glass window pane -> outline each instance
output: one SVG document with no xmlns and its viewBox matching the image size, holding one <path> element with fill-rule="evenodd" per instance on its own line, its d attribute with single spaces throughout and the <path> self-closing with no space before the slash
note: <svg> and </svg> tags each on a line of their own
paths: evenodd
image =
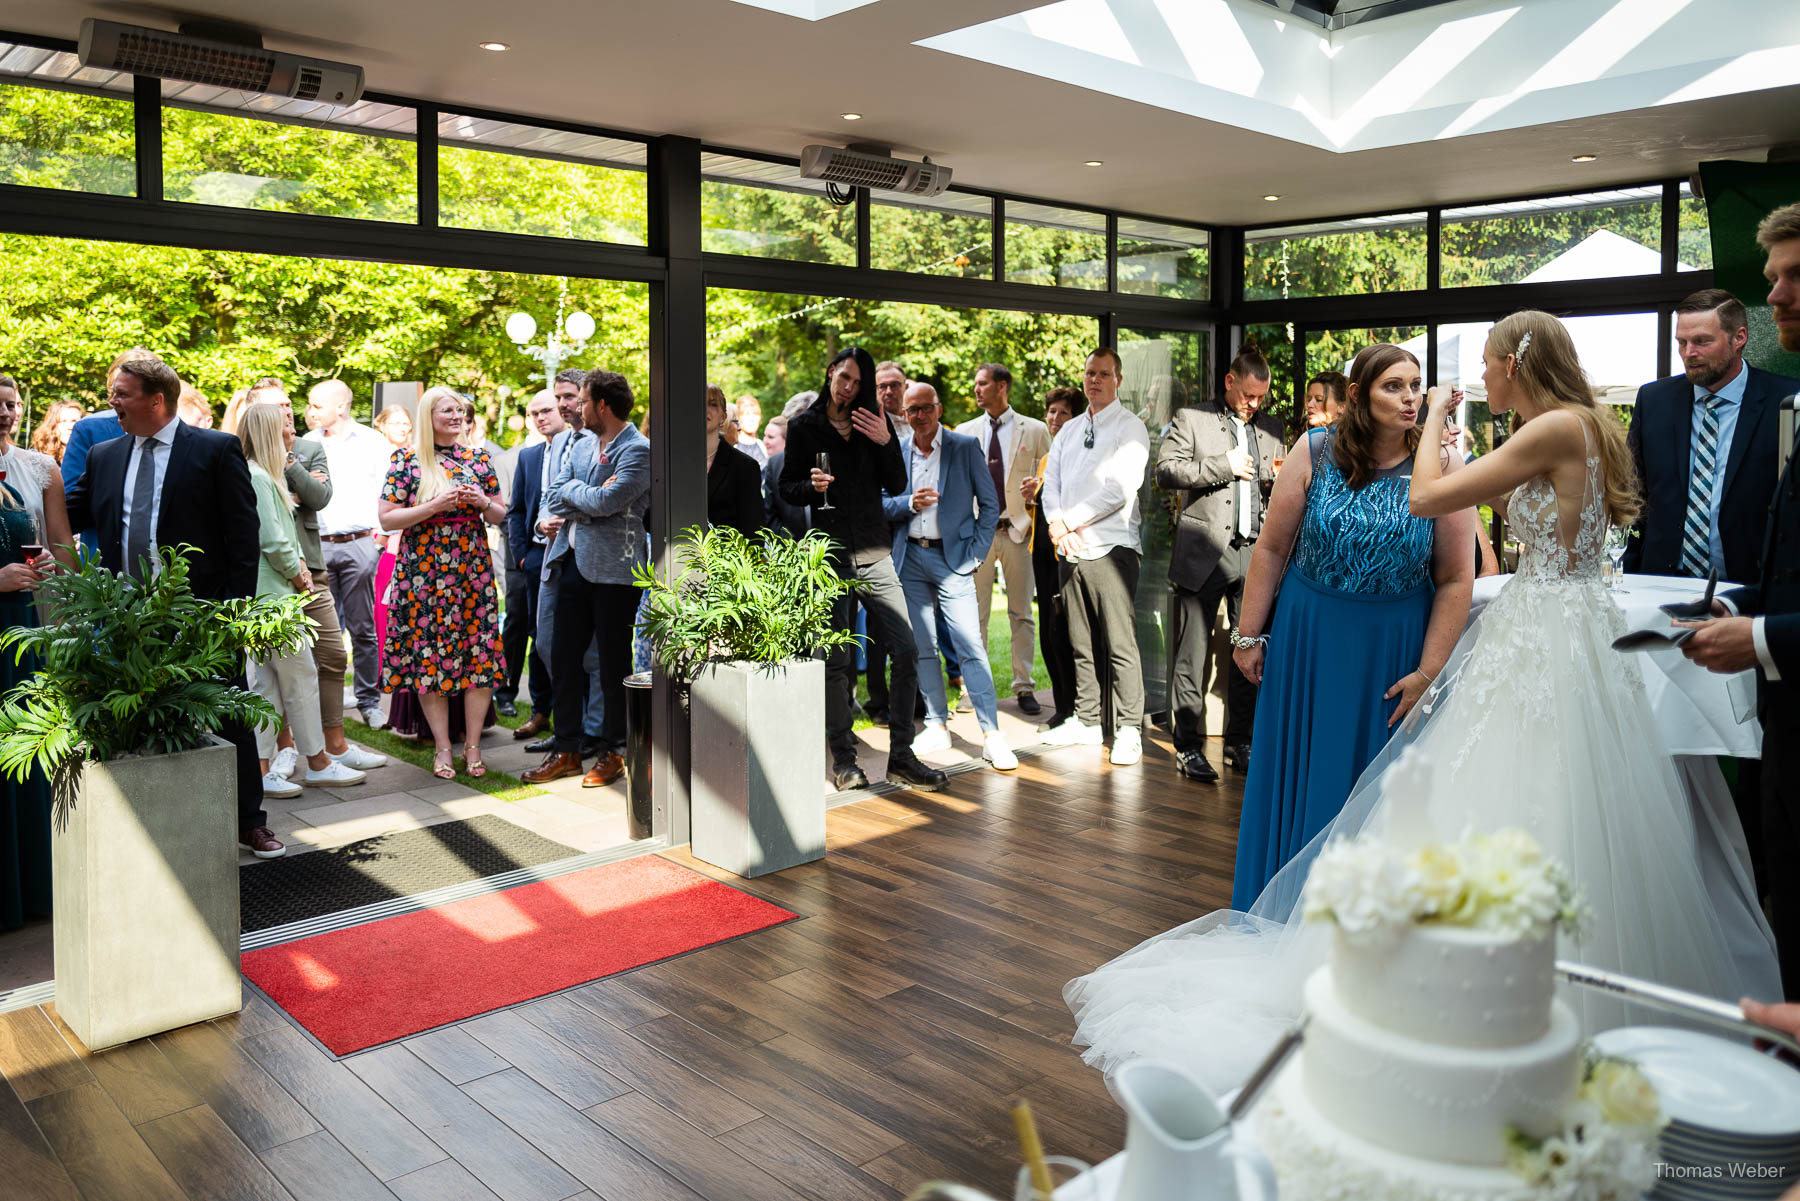
<svg viewBox="0 0 1800 1201">
<path fill-rule="evenodd" d="M 1656 274 L 1661 271 L 1661 185 L 1445 210 L 1442 217 L 1442 283 L 1447 287 L 1510 284 Z"/>
<path fill-rule="evenodd" d="M 365 101 L 346 107 L 164 80 L 162 121 L 165 197 L 170 200 L 219 206 L 398 222 L 417 220 L 416 123 L 414 109 Z"/>
<path fill-rule="evenodd" d="M 1122 216 L 1118 221 L 1118 288 L 1120 292 L 1205 301 L 1210 295 L 1209 258 L 1209 235 L 1206 230 Z"/>
<path fill-rule="evenodd" d="M 1008 202 L 1005 206 L 1006 227 L 1005 234 L 1006 278 L 1008 282 L 1102 290 L 1107 287 L 1105 218 L 1102 214 L 1037 204 Z"/>
<path fill-rule="evenodd" d="M 877 269 L 992 279 L 992 223 L 993 203 L 990 198 L 948 191 L 939 197 L 872 201 L 870 222 L 871 266 Z"/>
<path fill-rule="evenodd" d="M 1678 271 L 1711 270 L 1713 262 L 1708 212 L 1705 202 L 1692 194 L 1691 186 L 1686 180 L 1680 184 L 1680 200 L 1678 218 L 1678 245 L 1677 249 Z"/>
<path fill-rule="evenodd" d="M 578 239 L 643 246 L 647 244 L 647 201 L 646 146 L 642 143 L 454 114 L 441 114 L 438 121 L 439 224 L 448 227 Z"/>
<path fill-rule="evenodd" d="M 75 55 L 0 42 L 0 146 L 0 183 L 130 197 L 136 193 L 135 150 L 131 77 L 118 73 L 83 70 Z"/>
<path fill-rule="evenodd" d="M 829 199 L 824 182 L 802 178 L 796 166 L 706 152 L 702 156 L 702 248 L 708 252 L 845 265 L 856 263 L 856 205 L 836 205 Z"/>
<path fill-rule="evenodd" d="M 1251 300 L 1363 294 L 1424 289 L 1427 281 L 1426 215 L 1419 212 L 1245 232 L 1245 298 Z"/>
</svg>

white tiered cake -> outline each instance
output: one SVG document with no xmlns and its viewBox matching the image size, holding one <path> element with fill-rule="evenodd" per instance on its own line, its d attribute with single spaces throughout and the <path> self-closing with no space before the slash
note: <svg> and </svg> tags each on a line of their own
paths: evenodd
<svg viewBox="0 0 1800 1201">
<path fill-rule="evenodd" d="M 1575 1014 L 1554 995 L 1555 928 L 1574 919 L 1576 898 L 1559 871 L 1525 836 L 1510 832 L 1406 855 L 1366 840 L 1323 852 L 1308 889 L 1307 916 L 1337 922 L 1330 961 L 1307 981 L 1303 995 L 1308 1021 L 1302 1053 L 1261 1108 L 1257 1139 L 1277 1168 L 1284 1196 L 1409 1201 L 1635 1197 L 1648 1185 L 1657 1116 L 1653 1091 L 1646 1102 L 1634 1071 L 1624 1082 L 1638 1109 L 1627 1113 L 1614 1097 L 1597 1097 Z M 1605 1085 L 1630 1068 L 1609 1064 Z"/>
</svg>

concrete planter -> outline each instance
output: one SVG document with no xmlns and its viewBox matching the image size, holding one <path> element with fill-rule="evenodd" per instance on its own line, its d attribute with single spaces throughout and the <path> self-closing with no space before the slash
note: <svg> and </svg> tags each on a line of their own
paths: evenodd
<svg viewBox="0 0 1800 1201">
<path fill-rule="evenodd" d="M 209 745 L 182 753 L 87 764 L 69 826 L 53 836 L 55 989 L 58 1012 L 91 1051 L 241 1010 L 240 919 L 236 844 L 236 769 L 234 747 L 216 738 Z"/>
<path fill-rule="evenodd" d="M 824 662 L 813 659 L 797 659 L 773 666 L 735 662 L 708 664 L 691 683 L 691 847 L 696 857 L 744 877 L 754 877 L 824 857 L 825 848 Z"/>
</svg>

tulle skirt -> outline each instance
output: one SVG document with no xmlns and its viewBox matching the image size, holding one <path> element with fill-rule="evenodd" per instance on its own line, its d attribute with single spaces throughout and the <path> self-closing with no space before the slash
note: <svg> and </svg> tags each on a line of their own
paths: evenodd
<svg viewBox="0 0 1800 1201">
<path fill-rule="evenodd" d="M 1558 956 L 1721 998 L 1780 995 L 1773 937 L 1757 906 L 1748 868 L 1726 850 L 1741 839 L 1733 813 L 1694 812 L 1660 740 L 1635 662 L 1609 646 L 1625 623 L 1599 581 L 1519 576 L 1507 586 L 1461 639 L 1438 683 L 1366 771 L 1336 819 L 1272 880 L 1247 912 L 1219 911 L 1154 938 L 1064 989 L 1088 1062 L 1109 1069 L 1140 1055 L 1175 1058 L 1222 1091 L 1239 1082 L 1300 1012 L 1301 984 L 1327 957 L 1329 926 L 1298 920 L 1298 903 L 1310 865 L 1327 839 L 1369 831 L 1402 846 L 1511 827 L 1527 830 L 1584 891 L 1590 916 L 1580 939 L 1559 935 Z M 1601 994 L 1561 987 L 1589 1034 L 1626 1023 L 1671 1019 Z M 1382 795 L 1385 769 L 1410 748 L 1423 766 L 1404 790 Z M 1708 895 L 1707 877 L 1731 890 L 1729 897 Z"/>
</svg>

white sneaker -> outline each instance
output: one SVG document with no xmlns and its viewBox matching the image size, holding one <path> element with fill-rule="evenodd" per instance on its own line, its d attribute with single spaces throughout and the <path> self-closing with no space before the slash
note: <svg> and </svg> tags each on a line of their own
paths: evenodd
<svg viewBox="0 0 1800 1201">
<path fill-rule="evenodd" d="M 264 797 L 285 799 L 300 796 L 303 790 L 300 786 L 285 777 L 278 775 L 272 769 L 262 777 L 262 789 Z"/>
<path fill-rule="evenodd" d="M 1003 734 L 998 729 L 987 733 L 984 737 L 984 757 L 997 771 L 1012 771 L 1018 767 L 1018 759 L 1006 742 Z"/>
<path fill-rule="evenodd" d="M 1087 726 L 1077 718 L 1071 717 L 1060 725 L 1046 730 L 1041 735 L 1041 740 L 1045 745 L 1057 747 L 1079 745 L 1097 746 L 1102 744 L 1102 730 L 1099 725 Z"/>
<path fill-rule="evenodd" d="M 365 773 L 353 769 L 340 762 L 334 760 L 322 769 L 307 768 L 303 782 L 307 787 L 331 787 L 352 785 L 362 783 L 366 778 Z"/>
<path fill-rule="evenodd" d="M 344 755 L 331 755 L 333 761 L 353 770 L 366 771 L 386 766 L 388 760 L 386 756 L 368 750 L 350 742 Z"/>
<path fill-rule="evenodd" d="M 1142 743 L 1140 730 L 1127 728 L 1116 731 L 1109 761 L 1113 765 L 1124 766 L 1136 764 L 1142 759 Z"/>
<path fill-rule="evenodd" d="M 298 769 L 299 761 L 297 749 L 291 746 L 280 748 L 271 763 L 270 773 L 285 779 L 291 779 Z"/>
<path fill-rule="evenodd" d="M 358 709 L 358 701 L 353 688 L 346 687 L 343 691 L 342 696 L 342 705 L 344 709 L 352 711 Z"/>
<path fill-rule="evenodd" d="M 370 706 L 360 710 L 359 713 L 364 725 L 371 729 L 380 729 L 385 727 L 387 723 L 386 715 L 376 706 Z"/>
<path fill-rule="evenodd" d="M 913 752 L 921 754 L 949 750 L 952 746 L 951 737 L 946 726 L 927 724 L 921 732 L 915 736 L 912 745 Z"/>
</svg>

